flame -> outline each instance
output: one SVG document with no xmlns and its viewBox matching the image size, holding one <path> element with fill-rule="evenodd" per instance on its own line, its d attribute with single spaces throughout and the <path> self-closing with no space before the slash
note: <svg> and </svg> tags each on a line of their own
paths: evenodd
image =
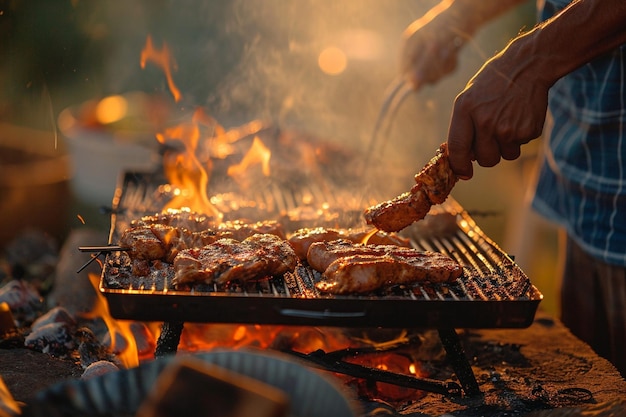
<svg viewBox="0 0 626 417">
<path fill-rule="evenodd" d="M 176 126 L 167 129 L 162 133 L 157 134 L 157 140 L 163 144 L 177 142 L 183 144 L 184 152 L 169 150 L 164 153 L 163 162 L 165 174 L 174 191 L 175 196 L 162 210 L 187 208 L 194 212 L 203 213 L 221 219 L 222 215 L 210 201 L 208 194 L 208 187 L 212 163 L 209 158 L 203 166 L 196 153 L 201 139 L 207 139 L 203 135 L 202 128 L 210 127 L 220 132 L 224 129 L 220 125 L 215 126 L 214 120 L 200 108 L 195 111 L 190 122 L 184 122 Z"/>
<path fill-rule="evenodd" d="M 89 279 L 96 292 L 96 300 L 91 311 L 81 315 L 88 319 L 94 319 L 99 318 L 104 321 L 110 334 L 111 344 L 110 348 L 112 352 L 115 352 L 117 357 L 125 368 L 136 367 L 139 363 L 139 357 L 136 340 L 131 329 L 132 321 L 128 321 L 116 320 L 111 317 L 107 303 L 102 294 L 98 291 L 99 285 L 99 276 L 90 272 Z M 117 335 L 123 337 L 126 342 L 125 347 L 122 351 L 118 352 L 117 341 Z"/>
<path fill-rule="evenodd" d="M 285 351 L 291 350 L 306 354 L 320 350 L 327 352 L 345 350 L 366 346 L 375 347 L 379 352 L 361 353 L 352 357 L 346 356 L 345 361 L 373 368 L 420 377 L 429 377 L 428 373 L 422 370 L 419 365 L 407 355 L 383 351 L 387 347 L 392 347 L 398 343 L 407 341 L 404 333 L 391 340 L 382 343 L 348 334 L 339 328 L 320 328 L 309 326 L 294 326 L 185 323 L 178 347 L 178 352 L 183 353 L 207 351 L 217 348 L 236 348 L 253 347 Z M 159 333 L 158 329 L 151 328 L 137 339 L 138 334 L 133 329 L 134 321 L 118 320 L 111 317 L 106 301 L 98 289 L 99 277 L 95 274 L 89 274 L 90 281 L 96 290 L 97 296 L 92 310 L 82 316 L 88 319 L 100 318 L 104 321 L 111 336 L 111 349 L 126 369 L 138 366 L 141 361 L 154 359 L 153 353 Z M 366 381 L 346 375 L 335 374 L 348 385 L 354 385 L 361 395 L 370 398 L 379 398 L 395 402 L 418 399 L 424 397 L 424 392 L 380 382 L 371 384 Z M 124 343 L 118 346 L 118 335 Z M 139 344 L 148 345 L 140 350 Z"/>
<path fill-rule="evenodd" d="M 373 228 L 373 229 L 365 234 L 361 240 L 361 243 L 366 244 L 368 244 L 370 238 L 378 233 L 379 230 L 377 228 Z"/>
<path fill-rule="evenodd" d="M 222 216 L 207 195 L 213 163 L 211 158 L 223 159 L 236 153 L 233 144 L 244 137 L 250 137 L 262 128 L 261 122 L 255 121 L 243 129 L 227 131 L 200 107 L 193 114 L 191 120 L 166 129 L 157 135 L 157 140 L 167 147 L 163 157 L 164 170 L 174 197 L 162 210 L 183 209 L 214 216 L 221 220 Z M 287 326 L 185 323 L 178 347 L 179 352 L 205 351 L 220 347 L 238 348 L 251 346 L 279 350 L 292 350 L 307 354 L 321 349 L 327 352 L 374 345 L 371 341 L 356 338 L 337 328 L 327 328 Z M 264 176 L 270 176 L 270 166 L 271 152 L 259 137 L 255 136 L 250 147 L 239 163 L 230 166 L 226 172 L 243 188 L 247 188 L 258 167 Z M 104 319 L 111 334 L 120 334 L 133 342 L 120 353 L 126 367 L 135 366 L 140 360 L 136 341 L 130 329 L 130 322 L 111 319 L 104 297 L 99 294 L 98 302 L 91 314 Z M 404 356 L 384 353 L 358 355 L 354 362 L 367 366 L 411 374 L 416 374 L 417 365 Z M 169 50 L 165 43 L 160 51 L 155 49 L 149 35 L 145 47 L 141 54 L 141 67 L 145 68 L 146 62 L 153 62 L 165 72 L 170 90 L 176 101 L 180 100 L 181 94 L 174 84 L 171 73 L 172 61 Z M 337 48 L 329 48 L 320 54 L 319 67 L 328 74 L 341 74 L 345 69 L 347 64 L 345 52 Z M 297 143 L 302 169 L 320 174 L 317 159 L 319 150 L 306 143 Z M 407 390 L 376 384 L 376 398 L 387 397 L 394 399 L 410 398 Z M 378 231 L 374 229 L 364 235 L 362 240 L 365 244 Z M 198 154 L 208 149 L 208 158 Z M 329 206 L 326 202 L 322 209 L 328 210 Z M 389 344 L 398 343 L 401 339 L 396 339 Z M 281 143 L 282 147 L 295 144 Z M 97 287 L 97 276 L 93 284 Z M 414 396 L 414 389 L 409 392 Z"/>
<path fill-rule="evenodd" d="M 147 61 L 153 63 L 163 70 L 167 80 L 168 87 L 176 102 L 179 102 L 182 98 L 182 94 L 173 81 L 172 70 L 176 68 L 176 65 L 171 55 L 168 47 L 165 42 L 160 50 L 155 48 L 153 44 L 152 37 L 148 35 L 144 48 L 141 52 L 140 61 L 141 68 L 145 69 Z"/>
<path fill-rule="evenodd" d="M 247 179 L 249 178 L 250 168 L 255 165 L 261 165 L 263 175 L 267 177 L 270 175 L 270 167 L 269 163 L 271 156 L 271 152 L 259 138 L 258 136 L 255 136 L 252 145 L 239 163 L 231 166 L 227 169 L 227 174 L 235 179 L 241 186 L 247 187 Z"/>
<path fill-rule="evenodd" d="M 326 329 L 304 326 L 257 325 L 185 323 L 178 349 L 183 352 L 205 351 L 220 347 L 236 348 L 253 347 L 278 350 L 293 350 L 304 353 L 309 353 L 318 349 L 331 350 L 337 350 L 351 347 L 354 342 L 339 329 L 330 328 Z"/>
</svg>

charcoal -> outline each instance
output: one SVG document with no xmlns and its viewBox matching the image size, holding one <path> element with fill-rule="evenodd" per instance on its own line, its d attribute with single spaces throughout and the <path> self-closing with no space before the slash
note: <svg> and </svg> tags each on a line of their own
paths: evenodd
<svg viewBox="0 0 626 417">
<path fill-rule="evenodd" d="M 8 304 L 16 319 L 20 324 L 29 323 L 33 321 L 40 314 L 43 309 L 43 300 L 39 293 L 34 286 L 27 282 L 22 280 L 11 280 L 0 289 L 0 303 L 5 302 Z"/>
<path fill-rule="evenodd" d="M 55 322 L 44 325 L 32 331 L 26 338 L 24 343 L 26 347 L 43 353 L 47 353 L 55 357 L 65 358 L 69 356 L 75 348 L 75 345 L 72 328 L 65 323 L 59 322 Z"/>
</svg>

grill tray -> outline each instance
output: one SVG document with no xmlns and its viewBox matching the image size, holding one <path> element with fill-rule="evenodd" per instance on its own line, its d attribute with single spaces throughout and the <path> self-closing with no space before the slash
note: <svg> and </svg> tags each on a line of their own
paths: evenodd
<svg viewBox="0 0 626 417">
<path fill-rule="evenodd" d="M 120 266 L 120 252 L 107 253 L 99 289 L 108 302 L 111 315 L 116 318 L 146 321 L 172 321 L 214 323 L 241 323 L 355 327 L 474 328 L 523 328 L 531 325 L 542 295 L 515 262 L 481 231 L 472 219 L 453 198 L 449 198 L 446 203 L 438 207 L 424 220 L 406 229 L 403 233 L 417 249 L 436 251 L 449 255 L 463 265 L 464 275 L 452 284 L 423 284 L 393 288 L 374 295 L 334 296 L 319 293 L 313 285 L 319 274 L 307 268 L 279 278 L 249 282 L 242 286 L 222 288 L 206 285 L 198 286 L 192 291 L 175 291 L 167 288 L 172 275 L 162 274 L 139 279 L 130 276 L 129 268 Z M 121 176 L 113 201 L 110 241 L 112 245 L 133 219 L 160 211 L 167 196 L 162 191 L 163 179 L 152 173 L 126 173 Z M 314 190 L 299 190 L 298 194 L 272 191 L 269 183 L 263 194 L 266 210 L 254 210 L 267 218 L 296 208 L 303 194 L 315 194 Z M 327 205 L 341 208 L 346 216 L 360 216 L 362 208 L 349 209 L 354 202 L 353 193 L 339 193 L 332 194 L 332 201 Z"/>
</svg>

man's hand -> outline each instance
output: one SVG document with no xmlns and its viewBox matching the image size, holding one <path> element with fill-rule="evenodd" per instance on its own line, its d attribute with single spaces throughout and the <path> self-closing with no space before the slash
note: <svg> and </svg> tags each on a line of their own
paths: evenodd
<svg viewBox="0 0 626 417">
<path fill-rule="evenodd" d="M 404 32 L 400 60 L 400 72 L 411 85 L 416 89 L 423 85 L 436 83 L 442 78 L 457 68 L 457 57 L 459 49 L 472 34 L 467 33 L 460 27 L 461 23 L 452 14 L 448 9 L 448 2 L 442 2 L 422 17 L 411 24 Z"/>
<path fill-rule="evenodd" d="M 527 0 L 441 0 L 441 2 L 428 11 L 425 15 L 411 23 L 404 32 L 400 60 L 400 72 L 411 85 L 416 89 L 425 84 L 433 84 L 456 69 L 458 53 L 462 46 L 473 37 L 475 33 L 481 26 L 515 6 Z"/>
<path fill-rule="evenodd" d="M 521 146 L 541 135 L 546 115 L 548 92 L 551 83 L 532 76 L 533 71 L 528 71 L 526 67 L 530 61 L 518 58 L 517 54 L 510 51 L 506 54 L 501 54 L 489 60 L 473 78 L 455 100 L 448 136 L 449 159 L 452 170 L 461 178 L 468 179 L 473 175 L 472 161 L 476 160 L 480 166 L 489 167 L 496 165 L 501 159 L 514 160 L 520 156 Z"/>
<path fill-rule="evenodd" d="M 622 0 L 582 0 L 571 3 L 553 18 L 537 26 L 529 32 L 516 38 L 500 53 L 488 61 L 470 81 L 465 89 L 456 98 L 448 134 L 448 147 L 450 167 L 461 178 L 470 179 L 473 174 L 472 161 L 476 160 L 481 166 L 488 167 L 495 166 L 502 158 L 510 160 L 520 157 L 520 146 L 540 136 L 546 116 L 548 90 L 558 79 L 586 63 L 626 42 L 626 2 Z"/>
</svg>

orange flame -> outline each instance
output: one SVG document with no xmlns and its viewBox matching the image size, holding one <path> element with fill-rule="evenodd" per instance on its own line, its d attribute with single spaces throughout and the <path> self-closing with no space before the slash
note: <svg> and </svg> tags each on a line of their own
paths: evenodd
<svg viewBox="0 0 626 417">
<path fill-rule="evenodd" d="M 115 352 L 117 357 L 125 368 L 136 367 L 139 363 L 139 357 L 136 340 L 131 329 L 132 321 L 115 320 L 110 316 L 108 305 L 102 294 L 98 291 L 99 285 L 99 277 L 95 274 L 89 273 L 89 279 L 96 292 L 97 298 L 91 311 L 83 314 L 83 317 L 90 319 L 101 318 L 105 323 L 110 334 L 111 344 L 110 348 L 112 352 Z M 118 349 L 116 345 L 117 334 L 124 338 L 126 342 L 126 346 L 121 352 L 117 352 Z"/>
<path fill-rule="evenodd" d="M 247 184 L 248 173 L 250 172 L 250 167 L 261 164 L 263 176 L 270 176 L 270 167 L 269 163 L 271 156 L 271 152 L 259 138 L 255 135 L 252 145 L 239 163 L 231 166 L 227 169 L 227 174 L 239 182 L 239 184 L 245 187 Z"/>
<path fill-rule="evenodd" d="M 168 46 L 164 43 L 162 49 L 156 49 L 153 44 L 152 37 L 148 35 L 144 48 L 141 52 L 140 61 L 141 68 L 145 70 L 146 63 L 151 62 L 153 63 L 163 70 L 167 80 L 168 87 L 176 102 L 179 102 L 182 97 L 180 90 L 176 86 L 173 80 L 172 73 L 172 69 L 176 69 L 176 65 L 170 53 Z"/>
<path fill-rule="evenodd" d="M 202 109 L 196 109 L 191 121 L 167 129 L 162 133 L 157 134 L 157 140 L 164 144 L 173 141 L 181 142 L 185 152 L 171 151 L 166 151 L 163 157 L 164 172 L 174 190 L 175 197 L 162 210 L 188 208 L 192 211 L 209 215 L 221 219 L 222 215 L 210 201 L 208 194 L 208 187 L 212 165 L 212 161 L 208 159 L 205 167 L 200 161 L 196 153 L 200 140 L 204 138 L 201 127 L 212 127 L 217 130 L 222 131 L 221 125 L 213 126 L 214 122 Z"/>
</svg>

